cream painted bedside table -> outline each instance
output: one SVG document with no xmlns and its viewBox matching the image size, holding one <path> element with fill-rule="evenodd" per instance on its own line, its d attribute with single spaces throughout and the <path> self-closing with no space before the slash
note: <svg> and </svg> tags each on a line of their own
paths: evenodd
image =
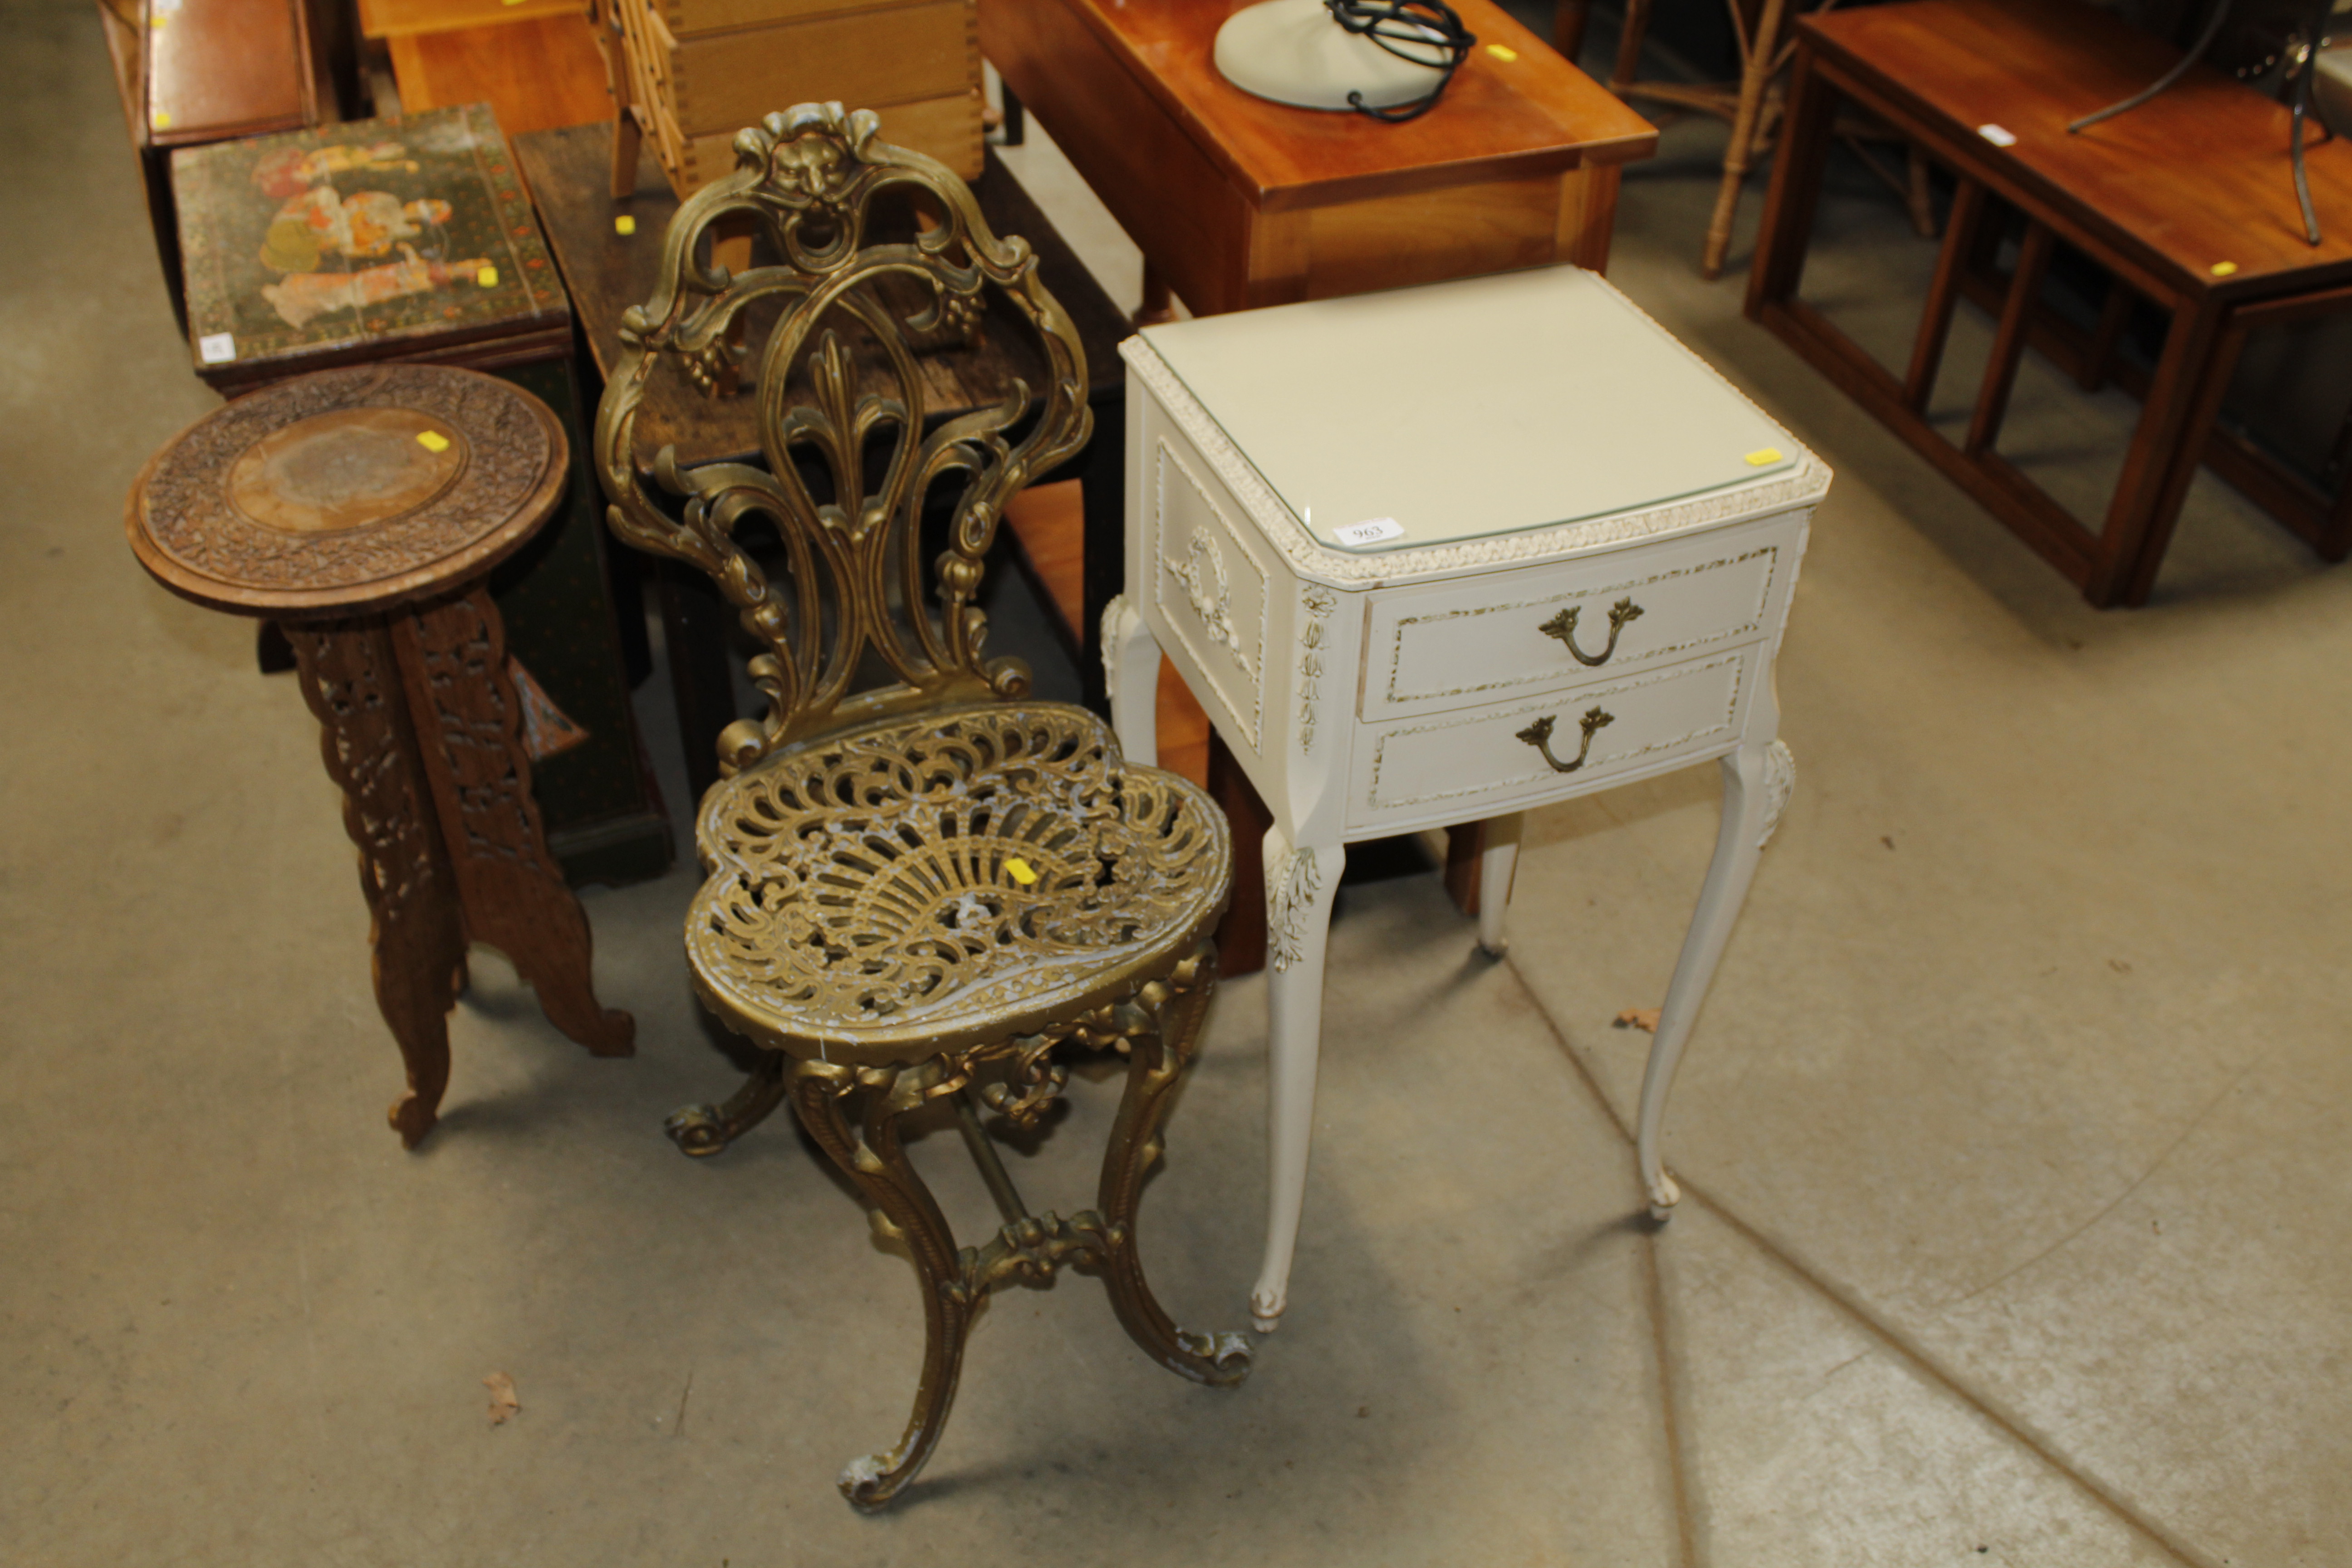
<svg viewBox="0 0 2352 1568">
<path fill-rule="evenodd" d="M 1107 610 L 1104 643 L 1119 740 L 1131 761 L 1155 761 L 1154 689 L 1164 649 L 1272 811 L 1265 844 L 1270 968 L 1269 1229 L 1251 1310 L 1262 1332 L 1281 1316 L 1305 1187 L 1328 921 L 1348 842 L 1484 819 L 1488 823 L 1479 942 L 1498 956 L 1522 810 L 1718 758 L 1726 782 L 1721 831 L 1648 1058 L 1639 1112 L 1639 1163 L 1654 1215 L 1664 1218 L 1678 1194 L 1660 1159 L 1660 1120 L 1675 1064 L 1793 777 L 1770 678 L 1811 514 L 1831 478 L 1820 462 L 1595 274 L 1563 266 L 1151 327 L 1121 347 L 1130 367 L 1126 592 Z"/>
</svg>

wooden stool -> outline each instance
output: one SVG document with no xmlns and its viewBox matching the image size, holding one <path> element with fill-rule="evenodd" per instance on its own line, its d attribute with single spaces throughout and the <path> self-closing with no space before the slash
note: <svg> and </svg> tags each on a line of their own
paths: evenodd
<svg viewBox="0 0 2352 1568">
<path fill-rule="evenodd" d="M 346 794 L 345 824 L 361 854 L 379 1006 L 404 1056 L 410 1089 L 391 1107 L 390 1122 L 412 1149 L 432 1127 L 449 1075 L 446 1016 L 465 980 L 467 943 L 480 940 L 507 953 L 558 1027 L 598 1056 L 631 1055 L 635 1026 L 628 1013 L 602 1009 L 593 994 L 589 924 L 544 845 L 499 615 L 485 586 L 489 570 L 532 537 L 562 497 L 570 456 L 559 422 L 543 403 L 500 379 L 441 366 L 394 365 L 322 372 L 270 385 L 202 419 L 152 458 L 129 496 L 126 531 L 140 562 L 167 588 L 206 607 L 278 620 L 292 640 L 306 700 L 322 724 L 326 769 Z"/>
</svg>

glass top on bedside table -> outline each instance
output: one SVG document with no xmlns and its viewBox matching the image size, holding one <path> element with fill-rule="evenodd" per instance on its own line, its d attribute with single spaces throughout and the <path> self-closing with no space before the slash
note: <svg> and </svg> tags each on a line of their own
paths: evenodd
<svg viewBox="0 0 2352 1568">
<path fill-rule="evenodd" d="M 1802 458 L 1801 447 L 1708 367 L 1594 274 L 1563 266 L 1223 315 L 1143 329 L 1144 337 L 1313 538 L 1327 548 L 1378 552 L 1444 544 L 1650 508 L 1787 472 Z"/>
</svg>

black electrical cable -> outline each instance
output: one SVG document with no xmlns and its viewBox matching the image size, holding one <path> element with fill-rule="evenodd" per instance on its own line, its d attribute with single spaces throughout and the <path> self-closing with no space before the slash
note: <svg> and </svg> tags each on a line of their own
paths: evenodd
<svg viewBox="0 0 2352 1568">
<path fill-rule="evenodd" d="M 1347 102 L 1360 113 L 1387 123 L 1399 123 L 1417 117 L 1434 106 L 1476 40 L 1453 9 L 1442 0 L 1323 0 L 1327 9 L 1342 30 L 1366 37 L 1397 58 L 1438 70 L 1437 80 L 1425 96 L 1384 109 L 1365 105 L 1360 91 L 1350 91 Z M 1429 58 L 1431 51 L 1442 52 L 1442 61 Z"/>
</svg>

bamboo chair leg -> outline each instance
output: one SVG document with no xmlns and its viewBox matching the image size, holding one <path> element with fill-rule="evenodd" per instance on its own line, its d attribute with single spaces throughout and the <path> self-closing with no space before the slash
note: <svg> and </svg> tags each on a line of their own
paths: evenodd
<svg viewBox="0 0 2352 1568">
<path fill-rule="evenodd" d="M 1591 7 L 1590 0 L 1559 0 L 1555 7 L 1551 40 L 1555 50 L 1571 64 L 1575 64 L 1580 53 L 1589 21 Z"/>
<path fill-rule="evenodd" d="M 1739 98 L 1715 209 L 1706 238 L 1700 268 L 1708 280 L 1720 277 L 1728 249 L 1739 194 L 1754 155 L 1759 117 L 1776 62 L 1788 0 L 1766 0 L 1743 62 Z"/>
<path fill-rule="evenodd" d="M 1608 84 L 1610 90 L 1622 96 L 1633 79 L 1644 42 L 1651 8 L 1651 0 L 1627 0 L 1617 55 Z"/>
</svg>

